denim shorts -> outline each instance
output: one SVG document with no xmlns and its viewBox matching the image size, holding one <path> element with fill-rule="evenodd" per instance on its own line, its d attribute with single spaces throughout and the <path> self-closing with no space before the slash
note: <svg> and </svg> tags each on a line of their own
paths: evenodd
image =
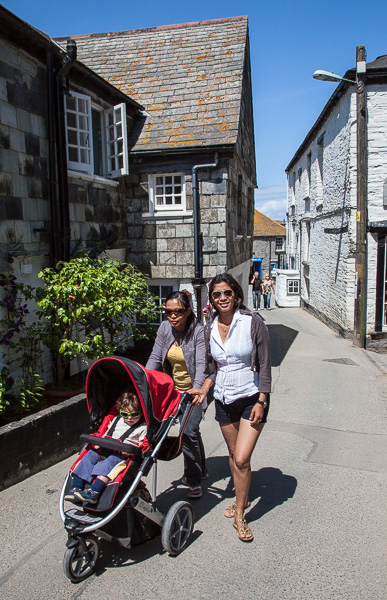
<svg viewBox="0 0 387 600">
<path fill-rule="evenodd" d="M 259 393 L 252 396 L 238 399 L 230 404 L 225 404 L 215 398 L 215 420 L 223 424 L 228 424 L 238 422 L 242 418 L 248 421 L 252 410 L 259 397 Z M 264 415 L 261 422 L 266 424 L 270 403 L 270 395 L 268 394 L 267 398 L 268 404 L 264 410 Z"/>
</svg>

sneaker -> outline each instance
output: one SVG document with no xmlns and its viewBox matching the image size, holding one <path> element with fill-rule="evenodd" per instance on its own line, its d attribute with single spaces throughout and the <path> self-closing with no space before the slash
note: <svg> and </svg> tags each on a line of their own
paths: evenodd
<svg viewBox="0 0 387 600">
<path fill-rule="evenodd" d="M 80 502 L 80 500 L 76 495 L 77 492 L 82 492 L 82 490 L 81 488 L 73 487 L 75 488 L 71 488 L 69 492 L 64 496 L 64 500 L 72 502 Z"/>
<path fill-rule="evenodd" d="M 76 491 L 75 495 L 78 499 L 84 502 L 87 502 L 91 504 L 97 504 L 98 502 L 99 497 L 99 493 L 90 488 L 91 489 Z"/>
<path fill-rule="evenodd" d="M 201 498 L 202 494 L 202 490 L 201 486 L 197 486 L 193 487 L 189 487 L 188 496 L 188 497 L 192 499 L 196 499 Z"/>
</svg>

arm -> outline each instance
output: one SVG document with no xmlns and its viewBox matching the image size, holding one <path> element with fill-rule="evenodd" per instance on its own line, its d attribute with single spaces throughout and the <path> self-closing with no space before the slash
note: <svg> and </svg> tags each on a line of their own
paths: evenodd
<svg viewBox="0 0 387 600">
<path fill-rule="evenodd" d="M 267 394 L 271 392 L 271 363 L 270 340 L 268 330 L 263 320 L 257 316 L 252 318 L 260 319 L 257 322 L 257 331 L 255 339 L 253 339 L 253 343 L 257 345 L 257 353 L 259 364 L 259 387 L 260 393 Z M 260 401 L 266 399 L 260 397 Z"/>
<path fill-rule="evenodd" d="M 195 341 L 195 374 L 194 379 L 192 383 L 192 388 L 200 388 L 202 385 L 205 379 L 206 353 L 204 334 L 204 328 L 201 326 L 197 328 L 194 343 Z"/>
<path fill-rule="evenodd" d="M 162 365 L 162 360 L 164 345 L 164 321 L 160 326 L 158 330 L 156 338 L 153 346 L 151 354 L 145 366 L 146 370 L 157 370 L 161 369 Z"/>
<path fill-rule="evenodd" d="M 212 379 L 208 378 L 206 378 L 201 388 L 193 388 L 187 391 L 194 396 L 194 401 L 193 399 L 192 404 L 197 405 L 201 405 L 206 397 L 209 391 L 213 384 L 214 383 Z"/>
</svg>

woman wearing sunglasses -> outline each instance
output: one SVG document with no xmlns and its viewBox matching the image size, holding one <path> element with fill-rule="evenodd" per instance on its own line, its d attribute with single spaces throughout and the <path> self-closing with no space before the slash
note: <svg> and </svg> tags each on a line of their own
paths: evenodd
<svg viewBox="0 0 387 600">
<path fill-rule="evenodd" d="M 167 319 L 161 323 L 151 354 L 146 364 L 146 369 L 157 370 L 162 369 L 173 378 L 175 390 L 186 391 L 192 388 L 201 387 L 204 381 L 205 357 L 204 329 L 202 324 L 198 322 L 191 308 L 190 296 L 189 292 L 177 291 L 169 294 L 166 299 L 165 311 Z M 202 406 L 196 405 L 189 420 L 183 435 L 184 474 L 181 482 L 189 487 L 188 498 L 200 498 L 202 494 L 201 480 L 207 477 L 204 448 L 199 427 L 206 404 Z"/>
<path fill-rule="evenodd" d="M 250 504 L 248 497 L 251 478 L 251 456 L 267 417 L 269 406 L 269 394 L 271 387 L 270 343 L 268 331 L 261 317 L 247 309 L 243 303 L 243 292 L 237 281 L 230 274 L 219 274 L 211 281 L 209 287 L 210 300 L 213 307 L 213 322 L 205 326 L 205 339 L 207 351 L 206 379 L 201 389 L 191 389 L 190 393 L 195 394 L 195 402 L 200 404 L 214 385 L 214 393 L 216 417 L 229 450 L 229 463 L 237 500 L 225 510 L 225 516 L 232 519 L 240 540 L 248 542 L 253 540 L 253 535 L 244 516 L 244 511 Z"/>
</svg>

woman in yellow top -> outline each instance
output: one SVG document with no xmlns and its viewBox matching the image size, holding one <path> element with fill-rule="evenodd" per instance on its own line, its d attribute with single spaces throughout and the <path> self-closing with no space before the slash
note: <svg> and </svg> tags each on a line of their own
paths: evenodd
<svg viewBox="0 0 387 600">
<path fill-rule="evenodd" d="M 204 381 L 205 357 L 204 329 L 202 324 L 198 322 L 191 308 L 190 295 L 186 292 L 171 292 L 166 299 L 166 314 L 167 320 L 162 322 L 159 328 L 152 352 L 146 364 L 146 369 L 157 370 L 162 370 L 172 377 L 175 389 L 182 391 L 187 391 L 192 388 L 200 388 Z M 183 435 L 184 474 L 182 482 L 189 487 L 188 496 L 192 498 L 200 498 L 202 495 L 201 480 L 207 477 L 204 448 L 199 427 L 205 407 L 195 406 Z"/>
</svg>

